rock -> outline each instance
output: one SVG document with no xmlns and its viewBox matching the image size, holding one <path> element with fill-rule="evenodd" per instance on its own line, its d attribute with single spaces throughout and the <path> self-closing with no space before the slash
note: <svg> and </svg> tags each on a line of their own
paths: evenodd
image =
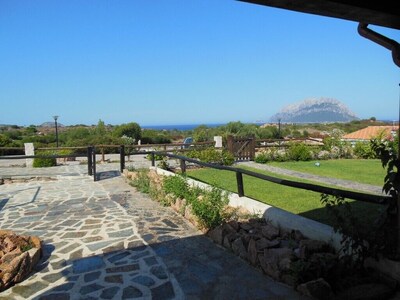
<svg viewBox="0 0 400 300">
<path fill-rule="evenodd" d="M 361 284 L 350 288 L 338 294 L 338 299 L 359 300 L 381 300 L 388 299 L 393 296 L 396 290 L 397 289 L 393 288 L 381 283 L 370 283 L 368 284 Z"/>
<path fill-rule="evenodd" d="M 232 250 L 231 243 L 228 237 L 229 236 L 225 236 L 223 240 L 223 246 L 227 249 Z"/>
<path fill-rule="evenodd" d="M 266 248 L 274 248 L 279 246 L 280 245 L 280 241 L 276 240 L 276 239 L 271 241 L 266 239 L 267 238 L 262 238 L 256 241 L 257 250 L 262 250 Z"/>
<path fill-rule="evenodd" d="M 304 239 L 306 240 L 301 240 L 299 244 L 300 252 L 300 258 L 305 259 L 314 253 L 319 252 L 327 252 L 329 245 L 326 243 L 322 241 L 316 240 L 312 240 Z"/>
<path fill-rule="evenodd" d="M 289 274 L 282 274 L 281 276 L 281 280 L 285 283 L 292 287 L 295 287 L 296 285 L 296 279 L 293 275 Z"/>
<path fill-rule="evenodd" d="M 279 266 L 280 271 L 287 271 L 291 269 L 291 263 L 292 261 L 290 257 L 286 257 L 281 259 L 280 259 L 278 263 L 278 268 Z"/>
<path fill-rule="evenodd" d="M 239 229 L 239 223 L 237 221 L 233 220 L 232 220 L 227 223 L 236 231 L 240 230 Z"/>
<path fill-rule="evenodd" d="M 37 264 L 42 254 L 42 248 L 40 239 L 35 236 L 29 236 L 17 235 L 10 231 L 4 230 L 0 230 L 0 250 L 2 254 L 0 262 L 0 292 L 3 291 L 16 283 L 23 281 L 30 273 L 35 265 Z"/>
<path fill-rule="evenodd" d="M 243 243 L 241 238 L 240 237 L 236 239 L 235 239 L 232 244 L 231 247 L 232 247 L 232 251 L 237 255 L 242 258 L 247 260 L 248 258 L 247 250 L 246 249 Z"/>
<path fill-rule="evenodd" d="M 29 239 L 31 245 L 33 245 L 33 247 L 37 248 L 41 248 L 41 240 L 36 236 L 31 236 Z"/>
<path fill-rule="evenodd" d="M 332 299 L 333 295 L 331 287 L 323 278 L 319 278 L 319 279 L 314 280 L 301 284 L 297 286 L 297 290 L 301 293 L 307 296 L 311 297 L 315 299 Z M 342 299 L 348 299 L 346 298 L 339 298 Z"/>
<path fill-rule="evenodd" d="M 253 229 L 253 226 L 248 223 L 241 223 L 239 224 L 240 228 L 241 228 L 246 231 L 248 232 Z"/>
<path fill-rule="evenodd" d="M 280 242 L 280 247 L 283 247 L 293 249 L 298 248 L 298 242 L 296 240 L 292 239 L 281 239 Z"/>
<path fill-rule="evenodd" d="M 272 240 L 278 237 L 279 235 L 279 229 L 270 224 L 268 224 L 261 227 L 262 233 L 263 236 L 270 240 Z"/>
<path fill-rule="evenodd" d="M 270 260 L 263 255 L 261 254 L 257 256 L 260 263 L 261 268 L 264 272 L 267 275 L 275 279 L 276 280 L 280 280 L 281 273 L 280 272 L 276 264 L 275 264 Z"/>
<path fill-rule="evenodd" d="M 35 266 L 39 261 L 42 256 L 42 252 L 41 248 L 33 248 L 29 250 L 28 253 L 31 259 L 31 262 L 32 266 Z"/>
<path fill-rule="evenodd" d="M 269 260 L 270 260 L 276 264 L 277 265 L 278 265 L 280 260 L 287 258 L 291 259 L 293 256 L 293 252 L 291 249 L 287 248 L 272 248 L 270 249 L 264 249 L 264 257 Z"/>
<path fill-rule="evenodd" d="M 224 223 L 223 226 L 223 228 L 224 234 L 233 233 L 237 233 L 237 230 L 232 226 L 228 223 Z"/>
<path fill-rule="evenodd" d="M 24 280 L 31 271 L 31 261 L 28 252 L 24 252 L 20 257 L 20 264 L 18 268 L 18 271 L 13 279 L 13 283 L 18 283 Z"/>
<path fill-rule="evenodd" d="M 294 240 L 299 242 L 300 241 L 305 239 L 305 238 L 301 232 L 302 231 L 296 230 L 292 230 L 291 233 L 291 238 L 295 239 Z"/>
<path fill-rule="evenodd" d="M 257 264 L 258 252 L 257 253 L 256 241 L 254 239 L 250 239 L 248 246 L 248 255 L 250 263 L 254 266 Z"/>
<path fill-rule="evenodd" d="M 208 231 L 207 235 L 216 243 L 220 245 L 222 245 L 223 241 L 223 229 L 219 226 L 215 228 L 209 231 Z"/>
<path fill-rule="evenodd" d="M 0 262 L 3 265 L 9 265 L 14 258 L 19 256 L 22 253 L 20 249 L 14 249 L 14 250 L 5 254 L 2 258 Z M 0 269 L 2 268 L 1 266 Z"/>
</svg>

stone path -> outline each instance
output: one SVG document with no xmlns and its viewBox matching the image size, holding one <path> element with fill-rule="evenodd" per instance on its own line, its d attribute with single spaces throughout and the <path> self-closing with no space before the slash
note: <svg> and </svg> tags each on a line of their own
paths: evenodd
<svg viewBox="0 0 400 300">
<path fill-rule="evenodd" d="M 242 166 L 246 166 L 258 169 L 264 170 L 278 174 L 295 177 L 301 178 L 332 185 L 345 188 L 347 189 L 351 189 L 374 194 L 382 194 L 382 187 L 366 184 L 364 184 L 352 181 L 333 178 L 295 171 L 268 165 L 269 164 L 262 164 L 251 161 L 247 162 L 238 162 L 237 165 L 238 167 Z"/>
<path fill-rule="evenodd" d="M 0 299 L 305 299 L 290 288 L 269 278 L 229 252 L 213 243 L 173 210 L 159 205 L 127 184 L 117 170 L 118 164 L 99 165 L 103 180 L 94 182 L 92 177 L 85 175 L 87 166 L 79 165 L 39 169 L 13 168 L 13 176 L 17 176 L 21 182 L 0 185 L 0 228 L 12 230 L 20 234 L 37 235 L 43 240 L 44 255 L 33 273 L 29 278 L 0 294 Z M 22 176 L 34 172 L 38 179 L 22 182 Z M 53 174 L 52 179 L 42 180 L 49 174 Z M 0 172 L 4 176 L 3 167 Z"/>
</svg>

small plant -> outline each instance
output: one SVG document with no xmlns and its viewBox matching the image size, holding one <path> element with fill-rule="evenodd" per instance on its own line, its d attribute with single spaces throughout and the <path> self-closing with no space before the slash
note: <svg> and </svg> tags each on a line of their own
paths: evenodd
<svg viewBox="0 0 400 300">
<path fill-rule="evenodd" d="M 269 160 L 269 156 L 266 152 L 262 152 L 258 154 L 255 158 L 255 162 L 264 164 L 268 162 L 270 159 Z"/>
<path fill-rule="evenodd" d="M 308 146 L 303 143 L 292 143 L 289 147 L 287 153 L 288 153 L 288 157 L 290 160 L 299 161 L 308 161 L 312 159 L 312 152 Z"/>
<path fill-rule="evenodd" d="M 136 171 L 135 167 L 131 165 L 132 166 L 128 166 L 126 169 L 130 172 L 132 172 Z"/>
<path fill-rule="evenodd" d="M 34 158 L 33 162 L 33 166 L 34 168 L 49 167 L 56 166 L 57 164 L 56 158 Z M 48 156 L 55 155 L 55 153 L 51 151 L 40 151 L 42 152 L 38 152 L 37 155 L 44 156 Z"/>
<path fill-rule="evenodd" d="M 189 186 L 187 182 L 184 177 L 178 176 L 168 176 L 164 178 L 163 183 L 163 188 L 166 194 L 170 193 L 177 197 L 182 199 L 186 198 L 189 193 Z"/>
<path fill-rule="evenodd" d="M 21 246 L 21 251 L 24 252 L 28 251 L 33 248 L 33 246 L 29 244 Z"/>
<path fill-rule="evenodd" d="M 191 158 L 196 158 L 203 162 L 204 162 L 223 165 L 232 165 L 234 162 L 234 157 L 229 151 L 223 150 L 218 150 L 214 148 L 205 148 L 207 149 L 187 151 L 186 157 L 187 156 Z"/>
<path fill-rule="evenodd" d="M 150 180 L 148 174 L 148 170 L 144 169 L 140 169 L 139 171 L 138 169 L 138 176 L 133 179 L 130 184 L 134 187 L 138 189 L 137 190 L 143 193 L 149 193 L 150 191 Z"/>
<path fill-rule="evenodd" d="M 215 187 L 214 187 L 209 191 L 204 191 L 203 197 L 199 197 L 191 203 L 193 210 L 193 212 L 199 219 L 201 226 L 208 229 L 213 228 L 221 224 L 223 220 L 223 209 L 229 202 L 227 194 L 221 190 Z"/>
<path fill-rule="evenodd" d="M 154 154 L 154 157 L 155 161 L 159 161 L 163 159 L 163 156 L 158 154 Z M 146 158 L 151 161 L 152 159 L 152 153 L 150 153 L 146 155 Z"/>
<path fill-rule="evenodd" d="M 157 166 L 162 169 L 166 170 L 170 170 L 171 168 L 168 162 L 167 157 L 163 157 L 161 161 L 160 160 Z"/>
</svg>

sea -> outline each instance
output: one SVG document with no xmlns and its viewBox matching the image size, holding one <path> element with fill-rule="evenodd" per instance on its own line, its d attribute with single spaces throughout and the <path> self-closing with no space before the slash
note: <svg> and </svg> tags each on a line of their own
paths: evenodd
<svg viewBox="0 0 400 300">
<path fill-rule="evenodd" d="M 213 128 L 226 125 L 228 123 L 213 123 L 209 124 L 196 124 L 166 125 L 145 125 L 141 126 L 141 128 L 146 129 L 161 130 L 165 130 L 169 131 L 170 130 L 187 131 L 192 130 L 198 127 L 199 126 L 204 125 L 210 128 Z M 261 125 L 265 123 L 263 123 L 252 123 L 250 124 Z"/>
</svg>

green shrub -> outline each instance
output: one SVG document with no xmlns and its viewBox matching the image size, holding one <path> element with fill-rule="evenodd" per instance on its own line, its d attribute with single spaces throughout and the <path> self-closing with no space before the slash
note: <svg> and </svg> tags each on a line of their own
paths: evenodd
<svg viewBox="0 0 400 300">
<path fill-rule="evenodd" d="M 172 194 L 177 197 L 182 199 L 187 197 L 189 194 L 189 186 L 187 182 L 184 177 L 178 176 L 166 176 L 163 181 L 163 188 L 166 194 Z"/>
<path fill-rule="evenodd" d="M 214 148 L 205 148 L 207 149 L 197 150 L 192 150 L 187 152 L 185 156 L 192 158 L 196 158 L 203 162 L 224 165 L 232 165 L 234 162 L 234 156 L 229 152 L 225 150 L 218 150 Z"/>
<path fill-rule="evenodd" d="M 34 158 L 33 162 L 33 166 L 34 168 L 49 167 L 56 166 L 57 164 L 56 158 Z M 41 151 L 36 154 L 37 155 L 41 155 L 46 156 L 55 155 L 54 151 Z"/>
<path fill-rule="evenodd" d="M 366 159 L 372 159 L 377 158 L 376 155 L 376 153 L 372 150 L 371 145 L 371 143 L 356 142 L 354 149 L 354 155 L 355 153 L 356 157 Z"/>
<path fill-rule="evenodd" d="M 288 157 L 290 160 L 299 161 L 308 161 L 312 159 L 312 152 L 308 146 L 302 143 L 292 143 L 289 147 L 287 153 Z"/>
<path fill-rule="evenodd" d="M 138 172 L 138 176 L 132 180 L 130 184 L 134 187 L 139 191 L 143 193 L 149 193 L 150 191 L 150 179 L 148 175 L 148 170 L 146 169 L 139 169 Z"/>
<path fill-rule="evenodd" d="M 255 158 L 255 162 L 259 163 L 263 163 L 263 164 L 267 163 L 270 159 L 270 157 L 266 152 L 262 152 L 258 154 Z"/>
<path fill-rule="evenodd" d="M 154 155 L 155 161 L 159 161 L 163 160 L 163 156 L 158 154 L 156 154 Z M 146 155 L 146 158 L 151 161 L 152 157 L 152 154 L 150 153 Z"/>
<path fill-rule="evenodd" d="M 193 201 L 191 203 L 193 212 L 198 218 L 201 225 L 205 228 L 213 228 L 219 225 L 223 222 L 223 209 L 229 202 L 227 194 L 221 190 L 215 187 L 213 187 L 210 191 L 204 190 L 202 196 L 198 197 Z"/>
<path fill-rule="evenodd" d="M 210 190 L 206 190 L 198 187 L 194 187 L 190 186 L 185 178 L 180 176 L 168 176 L 163 179 L 163 187 L 164 195 L 173 194 L 176 198 L 186 199 L 187 205 L 191 205 L 193 214 L 198 218 L 200 225 L 204 228 L 212 228 L 217 226 L 223 222 L 223 209 L 229 202 L 227 193 L 215 187 Z M 160 202 L 164 203 L 168 202 L 160 199 Z"/>
</svg>

